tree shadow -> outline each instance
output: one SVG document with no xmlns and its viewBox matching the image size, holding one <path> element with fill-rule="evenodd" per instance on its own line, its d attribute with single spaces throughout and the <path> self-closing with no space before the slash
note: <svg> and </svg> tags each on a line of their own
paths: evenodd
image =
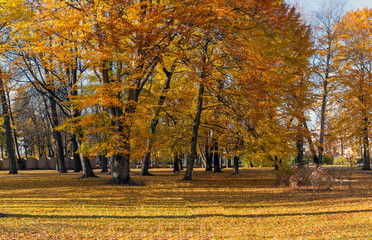
<svg viewBox="0 0 372 240">
<path fill-rule="evenodd" d="M 121 216 L 99 215 L 49 215 L 27 214 L 6 214 L 0 213 L 0 217 L 31 218 L 61 219 L 124 219 L 184 219 L 207 218 L 215 217 L 234 218 L 262 218 L 279 217 L 302 216 L 309 216 L 330 215 L 341 214 L 364 213 L 368 213 L 372 212 L 372 209 L 365 209 L 363 210 L 334 211 L 317 212 L 297 213 L 290 213 L 268 214 L 213 214 L 202 214 L 180 215 L 168 215 L 146 216 L 139 215 L 135 216 Z"/>
</svg>

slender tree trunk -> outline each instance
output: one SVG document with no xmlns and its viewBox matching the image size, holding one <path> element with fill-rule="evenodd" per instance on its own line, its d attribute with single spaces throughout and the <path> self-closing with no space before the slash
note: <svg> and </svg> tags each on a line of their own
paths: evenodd
<svg viewBox="0 0 372 240">
<path fill-rule="evenodd" d="M 328 42 L 326 61 L 326 65 L 325 74 L 323 82 L 322 103 L 321 109 L 320 124 L 319 146 L 318 148 L 319 150 L 318 161 L 317 166 L 322 165 L 323 156 L 324 148 L 324 138 L 325 128 L 326 110 L 328 94 L 328 82 L 330 71 L 331 51 L 331 46 L 332 42 L 330 38 Z"/>
<path fill-rule="evenodd" d="M 78 142 L 77 137 L 74 133 L 71 140 L 73 147 L 73 162 L 74 172 L 78 172 L 82 171 L 82 166 L 80 156 L 78 152 L 79 148 L 79 146 Z"/>
<path fill-rule="evenodd" d="M 302 124 L 304 124 L 304 127 L 306 131 L 306 138 L 309 145 L 310 150 L 312 154 L 313 160 L 316 165 L 319 166 L 322 164 L 320 163 L 319 162 L 318 157 L 316 153 L 316 152 L 312 139 L 311 133 L 306 122 L 306 121 Z"/>
<path fill-rule="evenodd" d="M 363 119 L 364 124 L 363 133 L 364 134 L 363 138 L 363 166 L 362 170 L 371 170 L 370 163 L 370 158 L 369 147 L 370 149 L 369 140 L 369 132 L 368 128 L 369 122 L 368 116 Z"/>
<path fill-rule="evenodd" d="M 180 156 L 179 167 L 182 172 L 183 169 L 183 160 L 184 156 L 182 153 Z"/>
<path fill-rule="evenodd" d="M 75 98 L 78 94 L 77 87 L 78 78 L 77 73 L 78 75 L 77 66 L 77 59 L 76 57 L 75 61 L 71 67 L 71 69 L 67 67 L 67 72 L 70 77 L 69 80 L 70 95 Z M 82 166 L 82 161 L 80 158 L 80 154 L 78 153 L 79 149 L 79 143 L 76 134 L 73 134 L 70 141 L 71 141 L 72 145 L 73 157 L 73 164 L 74 172 L 78 172 L 82 171 L 83 167 Z M 72 112 L 71 116 L 74 118 L 81 116 L 81 112 L 74 107 L 72 107 L 71 112 Z"/>
<path fill-rule="evenodd" d="M 233 175 L 235 175 L 239 174 L 239 158 L 238 156 L 234 156 L 233 161 L 234 161 L 233 170 L 234 170 Z"/>
<path fill-rule="evenodd" d="M 231 159 L 227 158 L 226 158 L 225 162 L 226 160 L 226 165 L 225 163 L 226 167 L 226 168 L 230 168 L 231 166 Z"/>
<path fill-rule="evenodd" d="M 174 168 L 173 171 L 175 172 L 179 172 L 180 170 L 180 162 L 179 164 L 180 160 L 180 155 L 177 153 L 175 153 L 174 156 L 174 160 L 173 164 Z"/>
<path fill-rule="evenodd" d="M 206 156 L 206 170 L 204 171 L 210 171 L 214 170 L 212 168 L 212 161 L 213 155 L 211 151 L 209 150 L 210 148 L 211 147 L 207 145 L 205 148 Z"/>
<path fill-rule="evenodd" d="M 81 178 L 97 177 L 94 173 L 89 159 L 82 154 L 84 153 L 79 153 L 79 155 L 81 162 L 82 169 L 83 173 L 82 172 Z M 78 138 L 77 140 L 78 148 L 81 149 L 81 142 Z"/>
<path fill-rule="evenodd" d="M 169 71 L 165 68 L 163 68 L 163 72 L 164 72 L 166 76 L 166 80 L 164 84 L 160 98 L 158 102 L 158 104 L 154 112 L 153 118 L 151 122 L 150 129 L 150 136 L 148 140 L 147 141 L 147 150 L 144 155 L 142 166 L 142 170 L 141 172 L 142 176 L 146 176 L 153 175 L 149 173 L 149 168 L 151 152 L 152 151 L 153 139 L 159 119 L 160 110 L 163 105 L 166 98 L 166 95 L 165 95 L 167 91 L 170 87 L 170 83 L 172 78 L 174 69 L 175 69 L 175 65 L 173 65 L 171 71 Z"/>
<path fill-rule="evenodd" d="M 13 133 L 15 148 L 16 157 L 16 161 L 20 170 L 26 170 L 26 166 L 25 162 L 21 157 L 19 149 L 18 141 L 17 132 L 15 128 L 13 128 Z M 11 123 L 13 123 L 14 126 L 15 124 L 13 117 L 12 111 L 11 104 L 9 100 L 9 93 L 5 93 L 7 94 L 7 98 L 8 104 L 9 112 Z"/>
<path fill-rule="evenodd" d="M 204 84 L 200 82 L 199 89 L 198 97 L 197 110 L 196 115 L 195 115 L 191 142 L 190 153 L 187 157 L 187 161 L 186 172 L 184 178 L 184 180 L 192 180 L 192 173 L 195 159 L 197 158 L 197 144 L 198 132 L 200 124 L 202 111 L 203 100 L 204 88 Z"/>
<path fill-rule="evenodd" d="M 317 166 L 321 165 L 322 163 L 324 147 L 324 142 L 325 124 L 327 99 L 327 87 L 328 81 L 326 80 L 323 83 L 323 89 L 322 104 L 321 108 L 320 125 L 319 145 L 318 150 L 319 148 L 319 152 Z M 326 79 L 328 78 L 328 73 L 326 73 Z"/>
<path fill-rule="evenodd" d="M 59 168 L 59 172 L 62 173 L 67 173 L 64 156 L 63 145 L 62 139 L 61 132 L 55 129 L 55 128 L 59 126 L 59 123 L 57 109 L 55 100 L 52 96 L 48 99 L 50 100 L 52 117 L 53 127 L 54 136 L 56 141 L 57 161 Z"/>
<path fill-rule="evenodd" d="M 297 148 L 297 156 L 298 168 L 302 168 L 304 166 L 303 157 L 304 157 L 303 152 L 304 140 L 301 128 L 303 126 L 299 126 L 299 130 L 297 138 L 296 146 Z"/>
<path fill-rule="evenodd" d="M 2 106 L 2 115 L 4 119 L 4 124 L 6 140 L 6 147 L 8 155 L 9 163 L 9 174 L 16 174 L 18 173 L 16 164 L 16 160 L 12 132 L 10 121 L 9 108 L 6 96 L 3 80 L 4 79 L 0 78 L 0 95 Z"/>
<path fill-rule="evenodd" d="M 214 141 L 214 153 L 213 157 L 214 161 L 214 173 L 219 172 L 223 172 L 221 171 L 220 160 L 220 156 L 218 152 L 218 142 L 216 141 Z"/>
</svg>

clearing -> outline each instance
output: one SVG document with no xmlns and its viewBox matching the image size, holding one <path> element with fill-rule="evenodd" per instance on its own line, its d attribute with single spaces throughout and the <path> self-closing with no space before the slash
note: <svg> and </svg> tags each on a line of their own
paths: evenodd
<svg viewBox="0 0 372 240">
<path fill-rule="evenodd" d="M 225 170 L 221 173 L 213 173 L 205 172 L 201 169 L 195 169 L 192 181 L 181 181 L 184 172 L 174 173 L 169 169 L 153 169 L 154 176 L 146 177 L 140 176 L 139 170 L 132 170 L 131 175 L 138 186 L 113 186 L 107 185 L 110 175 L 97 173 L 100 178 L 90 179 L 79 179 L 79 174 L 58 174 L 54 171 L 20 171 L 19 175 L 11 176 L 5 171 L 0 171 L 0 239 L 178 239 L 336 239 L 372 239 L 372 175 L 356 172 L 347 174 L 348 181 L 344 181 L 342 185 L 333 187 L 331 191 L 307 187 L 293 189 L 275 186 L 275 176 L 272 168 L 252 168 L 241 170 L 241 175 L 231 176 L 232 170 Z"/>
</svg>

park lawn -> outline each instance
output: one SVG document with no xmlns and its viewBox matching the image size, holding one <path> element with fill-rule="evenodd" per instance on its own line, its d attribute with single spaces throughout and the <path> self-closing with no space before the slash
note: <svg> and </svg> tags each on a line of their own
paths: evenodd
<svg viewBox="0 0 372 240">
<path fill-rule="evenodd" d="M 158 169 L 151 171 L 156 175 L 148 177 L 141 177 L 138 170 L 132 170 L 132 177 L 138 186 L 111 186 L 106 184 L 110 177 L 106 174 L 99 174 L 99 178 L 89 179 L 79 179 L 77 174 L 72 173 L 61 175 L 51 171 L 22 171 L 16 176 L 9 176 L 6 171 L 0 171 L 0 239 L 265 239 L 372 239 L 372 175 L 353 173 L 344 178 L 352 181 L 334 187 L 329 191 L 325 191 L 326 182 L 321 188 L 302 187 L 294 189 L 275 186 L 275 175 L 271 168 L 255 168 L 241 170 L 241 175 L 231 176 L 232 170 L 226 170 L 222 173 L 207 173 L 199 169 L 194 170 L 193 181 L 182 181 L 183 173 L 174 174 L 170 169 Z"/>
</svg>

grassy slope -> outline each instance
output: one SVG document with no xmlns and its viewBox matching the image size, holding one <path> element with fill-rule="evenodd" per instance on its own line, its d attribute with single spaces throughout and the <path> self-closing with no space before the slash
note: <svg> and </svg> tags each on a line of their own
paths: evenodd
<svg viewBox="0 0 372 240">
<path fill-rule="evenodd" d="M 140 186 L 110 186 L 106 184 L 110 176 L 102 175 L 96 179 L 78 179 L 78 174 L 59 175 L 52 171 L 25 171 L 16 176 L 10 176 L 4 171 L 0 172 L 0 214 L 8 214 L 8 216 L 0 216 L 0 239 L 147 239 L 261 239 L 265 238 L 272 239 L 372 239 L 372 175 L 353 174 L 352 179 L 358 181 L 335 188 L 331 191 L 319 191 L 307 188 L 293 189 L 274 186 L 275 177 L 271 169 L 249 169 L 243 170 L 240 176 L 232 176 L 229 169 L 220 174 L 206 173 L 200 170 L 195 171 L 194 180 L 190 182 L 182 181 L 182 174 L 174 174 L 169 170 L 154 170 L 155 176 L 141 177 L 137 171 L 132 172 L 133 178 Z"/>
</svg>

